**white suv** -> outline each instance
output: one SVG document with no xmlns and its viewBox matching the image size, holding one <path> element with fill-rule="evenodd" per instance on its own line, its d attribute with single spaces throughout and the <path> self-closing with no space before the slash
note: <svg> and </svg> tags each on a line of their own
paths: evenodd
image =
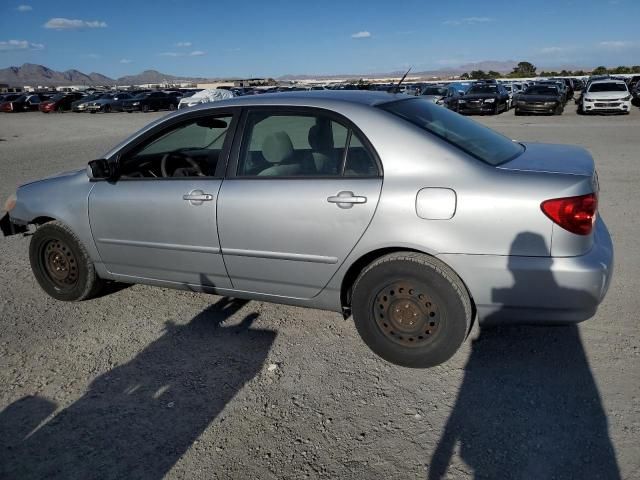
<svg viewBox="0 0 640 480">
<path fill-rule="evenodd" d="M 583 113 L 600 112 L 615 112 L 628 114 L 631 109 L 631 101 L 632 97 L 625 82 L 621 80 L 609 79 L 594 81 L 590 83 L 582 98 L 581 108 Z"/>
</svg>

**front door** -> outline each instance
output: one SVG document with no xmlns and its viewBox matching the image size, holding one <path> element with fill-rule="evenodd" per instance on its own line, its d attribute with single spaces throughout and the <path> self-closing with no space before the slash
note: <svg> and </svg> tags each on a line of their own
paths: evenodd
<svg viewBox="0 0 640 480">
<path fill-rule="evenodd" d="M 288 297 L 311 298 L 322 290 L 364 233 L 372 218 L 378 201 L 382 184 L 381 170 L 372 149 L 362 143 L 362 137 L 345 120 L 305 109 L 283 112 L 260 108 L 248 112 L 241 146 L 238 150 L 236 164 L 222 186 L 218 202 L 218 222 L 223 255 L 234 289 Z"/>
<path fill-rule="evenodd" d="M 97 181 L 89 196 L 89 213 L 92 233 L 102 261 L 109 272 L 140 281 L 146 279 L 192 285 L 203 285 L 227 288 L 231 286 L 221 255 L 217 231 L 216 202 L 221 185 L 226 153 L 230 139 L 226 134 L 232 122 L 232 115 L 223 115 L 218 117 L 202 116 L 183 121 L 153 133 L 120 158 L 120 176 L 116 182 Z"/>
</svg>

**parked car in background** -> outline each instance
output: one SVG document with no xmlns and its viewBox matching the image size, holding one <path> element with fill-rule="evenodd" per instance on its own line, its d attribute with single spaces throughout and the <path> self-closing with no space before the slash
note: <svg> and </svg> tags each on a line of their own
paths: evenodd
<svg viewBox="0 0 640 480">
<path fill-rule="evenodd" d="M 184 97 L 179 101 L 178 108 L 179 109 L 190 107 L 205 103 L 209 103 L 229 99 L 236 96 L 229 90 L 219 89 L 206 89 L 193 94 L 188 97 Z"/>
<path fill-rule="evenodd" d="M 4 104 L 15 100 L 24 95 L 21 93 L 13 93 L 9 94 L 5 94 L 0 96 L 0 104 Z"/>
<path fill-rule="evenodd" d="M 525 92 L 518 95 L 515 105 L 515 115 L 519 115 L 527 113 L 541 113 L 559 115 L 563 113 L 564 106 L 562 96 L 557 86 L 544 84 L 530 86 Z"/>
<path fill-rule="evenodd" d="M 89 102 L 96 100 L 102 97 L 105 93 L 101 92 L 97 92 L 83 97 L 71 103 L 71 110 L 74 112 L 83 112 L 87 111 L 86 107 Z"/>
<path fill-rule="evenodd" d="M 598 184 L 592 155 L 580 147 L 519 143 L 422 98 L 376 92 L 307 92 L 247 97 L 185 109 L 148 126 L 86 168 L 23 185 L 6 202 L 8 213 L 0 219 L 0 228 L 6 236 L 31 229 L 29 253 L 33 275 L 45 292 L 57 300 L 78 301 L 96 295 L 106 280 L 140 283 L 337 311 L 353 317 L 358 333 L 372 350 L 389 361 L 409 367 L 429 367 L 444 362 L 456 352 L 469 333 L 475 316 L 482 322 L 571 323 L 591 318 L 606 294 L 612 273 L 613 248 L 607 228 L 597 210 Z"/>
<path fill-rule="evenodd" d="M 586 114 L 593 113 L 617 113 L 628 114 L 631 109 L 631 104 L 632 96 L 628 89 L 627 85 L 623 80 L 608 79 L 606 80 L 599 80 L 591 82 L 583 94 L 579 112 Z"/>
<path fill-rule="evenodd" d="M 141 112 L 164 110 L 164 109 L 173 110 L 177 109 L 179 101 L 178 96 L 174 95 L 170 95 L 161 91 L 154 91 L 152 92 L 143 92 L 129 99 L 123 100 L 121 105 L 122 111 L 130 113 L 134 111 L 143 111 Z"/>
<path fill-rule="evenodd" d="M 461 96 L 461 94 L 458 87 L 452 84 L 449 85 L 428 85 L 423 88 L 421 92 L 421 97 L 436 104 L 444 106 L 451 110 L 458 111 L 458 100 Z"/>
<path fill-rule="evenodd" d="M 38 110 L 42 98 L 37 94 L 24 94 L 12 99 L 3 101 L 0 102 L 0 111 L 5 112 L 16 112 L 33 111 Z"/>
<path fill-rule="evenodd" d="M 513 84 L 505 83 L 506 84 L 502 84 L 502 85 L 509 95 L 508 108 L 509 109 L 515 104 L 516 96 L 516 90 Z"/>
<path fill-rule="evenodd" d="M 42 101 L 39 105 L 39 110 L 44 113 L 57 112 L 70 111 L 72 103 L 78 99 L 82 98 L 82 94 L 78 92 L 69 92 L 65 93 L 59 93 L 46 100 Z"/>
<path fill-rule="evenodd" d="M 568 90 L 566 85 L 563 81 L 555 80 L 542 80 L 544 81 L 535 82 L 535 85 L 548 85 L 555 86 L 558 88 L 562 98 L 563 105 L 567 103 L 568 99 Z"/>
<path fill-rule="evenodd" d="M 470 87 L 468 91 L 457 100 L 458 108 L 458 112 L 464 114 L 498 114 L 509 109 L 509 95 L 502 84 L 494 83 L 478 82 Z"/>
<path fill-rule="evenodd" d="M 123 92 L 117 92 L 103 95 L 99 98 L 88 103 L 86 109 L 91 113 L 95 113 L 99 112 L 108 113 L 114 111 L 122 111 L 123 102 L 133 98 L 129 93 Z"/>
<path fill-rule="evenodd" d="M 566 88 L 566 97 L 567 101 L 568 101 L 574 98 L 574 91 L 575 93 L 574 83 L 572 78 L 552 78 L 551 80 L 557 81 L 559 82 L 563 82 Z"/>
</svg>

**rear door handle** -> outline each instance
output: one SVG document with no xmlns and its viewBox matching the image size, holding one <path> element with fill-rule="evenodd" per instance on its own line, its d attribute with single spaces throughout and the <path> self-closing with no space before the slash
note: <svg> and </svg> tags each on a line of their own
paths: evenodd
<svg viewBox="0 0 640 480">
<path fill-rule="evenodd" d="M 353 192 L 349 191 L 341 191 L 335 196 L 331 196 L 326 199 L 330 203 L 337 203 L 339 208 L 352 208 L 354 204 L 363 204 L 367 202 L 367 198 L 363 196 L 355 196 Z"/>
<path fill-rule="evenodd" d="M 201 190 L 194 190 L 189 193 L 184 195 L 183 196 L 183 200 L 188 201 L 194 205 L 199 205 L 206 201 L 213 201 L 214 195 L 206 193 Z"/>
</svg>

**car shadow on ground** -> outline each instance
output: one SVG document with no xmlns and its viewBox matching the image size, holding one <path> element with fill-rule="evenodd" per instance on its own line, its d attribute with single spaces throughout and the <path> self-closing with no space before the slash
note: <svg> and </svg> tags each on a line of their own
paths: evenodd
<svg viewBox="0 0 640 480">
<path fill-rule="evenodd" d="M 236 326 L 222 326 L 223 322 L 245 305 L 245 301 L 223 298 L 183 325 L 167 324 L 163 335 L 144 349 L 132 360 L 96 378 L 81 398 L 46 421 L 56 409 L 56 405 L 48 399 L 33 396 L 20 399 L 0 413 L 0 478 L 7 479 L 93 479 L 161 479 L 165 475 L 243 386 L 260 372 L 276 336 L 274 331 L 249 328 L 259 314 L 250 313 Z"/>
<path fill-rule="evenodd" d="M 620 474 L 613 446 L 609 437 L 607 418 L 584 349 L 577 325 L 549 327 L 499 327 L 481 328 L 481 333 L 473 343 L 458 396 L 435 451 L 430 458 L 428 480 L 446 478 L 449 473 L 465 478 L 471 469 L 473 479 L 619 479 Z M 576 295 L 588 302 L 587 292 L 574 291 L 558 286 L 550 270 L 544 268 L 533 276 L 522 276 L 510 265 L 515 284 L 509 289 L 494 289 L 494 302 L 501 303 L 513 294 L 524 295 L 537 284 L 553 285 L 560 295 Z M 544 242 L 543 238 L 531 233 L 522 233 L 514 241 L 511 251 L 520 251 L 518 243 Z M 451 465 L 455 451 L 467 466 Z M 495 314 L 496 318 L 505 318 L 503 311 Z M 494 320 L 490 317 L 486 319 L 489 324 Z"/>
</svg>

